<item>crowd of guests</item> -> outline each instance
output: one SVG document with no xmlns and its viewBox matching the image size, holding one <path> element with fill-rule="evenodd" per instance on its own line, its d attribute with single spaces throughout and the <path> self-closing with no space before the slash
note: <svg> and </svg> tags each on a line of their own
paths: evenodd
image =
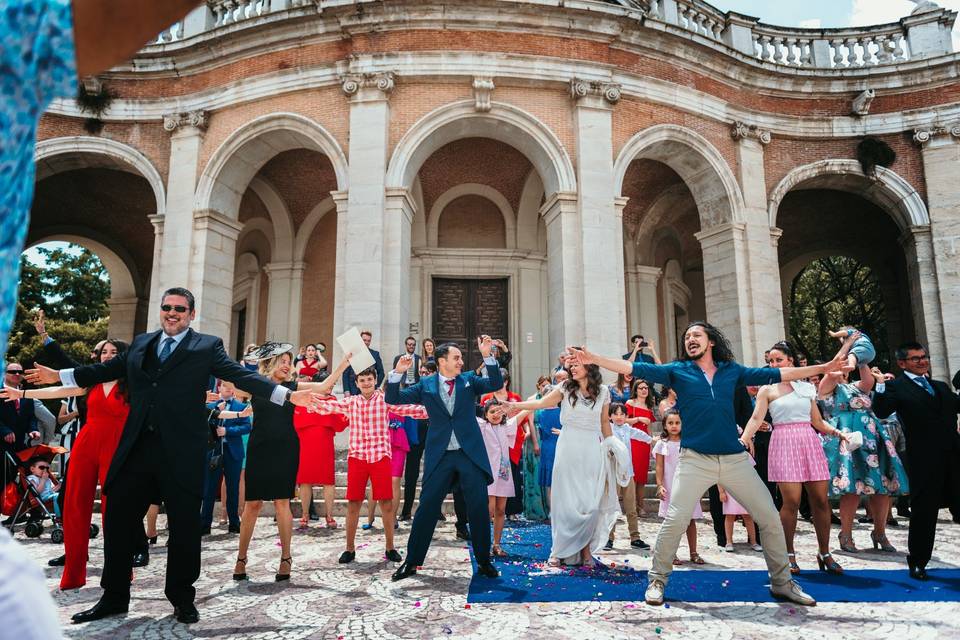
<svg viewBox="0 0 960 640">
<path fill-rule="evenodd" d="M 274 580 L 287 581 L 293 569 L 293 529 L 304 530 L 321 517 L 313 501 L 314 487 L 322 487 L 323 526 L 335 530 L 336 434 L 348 429 L 345 540 L 339 563 L 353 563 L 357 554 L 356 538 L 364 500 L 369 500 L 365 529 L 373 528 L 379 506 L 387 561 L 403 561 L 394 541 L 396 529 L 413 516 L 429 424 L 428 412 L 419 404 L 387 404 L 384 391 L 387 377 L 380 353 L 371 348 L 373 333 L 362 331 L 375 365 L 354 372 L 348 355 L 331 370 L 323 343 L 303 345 L 297 353 L 290 344 L 249 345 L 240 362 L 283 390 L 310 393 L 307 407 L 245 393 L 229 380 L 212 377 L 206 396 L 209 433 L 197 520 L 201 536 L 213 532 L 216 501 L 220 500 L 227 532 L 239 535 L 234 580 L 247 580 L 248 549 L 265 500 L 272 502 L 281 548 Z M 867 337 L 850 327 L 837 332 L 840 366 L 823 375 L 787 342 L 779 342 L 764 354 L 768 370 L 804 367 L 814 374 L 796 381 L 737 386 L 732 403 L 742 445 L 780 512 L 790 573 L 797 574 L 807 559 L 798 559 L 793 545 L 798 516 L 813 521 L 819 549 L 815 560 L 820 570 L 839 575 L 843 570 L 831 550 L 831 523 L 839 524 L 838 546 L 844 553 L 856 553 L 864 541 L 853 537 L 858 508 L 863 504 L 873 549 L 895 553 L 885 527 L 898 524 L 890 509 L 896 499 L 900 517 L 911 517 L 910 496 L 916 493 L 916 478 L 930 483 L 917 463 L 910 474 L 903 454 L 925 436 L 910 421 L 922 420 L 900 380 L 871 366 L 876 354 Z M 504 557 L 503 532 L 507 520 L 551 521 L 556 532 L 585 528 L 553 505 L 583 491 L 567 470 L 580 464 L 574 450 L 558 455 L 565 429 L 562 401 L 581 383 L 590 403 L 602 402 L 605 411 L 601 437 L 615 436 L 628 452 L 628 481 L 616 487 L 613 510 L 603 514 L 602 532 L 590 532 L 606 550 L 614 549 L 618 516 L 626 517 L 628 549 L 650 549 L 641 536 L 640 518 L 654 514 L 647 507 L 649 483 L 661 518 L 669 515 L 684 438 L 683 421 L 676 388 L 632 375 L 661 365 L 654 343 L 635 335 L 622 359 L 632 364 L 600 393 L 591 389 L 572 351 L 559 353 L 557 368 L 538 379 L 536 393 L 525 399 L 511 388 L 509 347 L 498 339 L 492 351 L 503 385 L 477 398 L 474 411 L 494 480 L 487 487 L 492 557 Z M 97 486 L 104 486 L 130 410 L 125 379 L 78 386 L 60 375 L 61 386 L 26 389 L 20 364 L 8 362 L 0 414 L 0 438 L 10 451 L 54 440 L 42 423 L 43 400 L 64 399 L 58 421 L 69 453 L 60 464 L 69 479 L 62 488 L 43 459 L 29 460 L 29 480 L 43 497 L 62 506 L 66 554 L 50 563 L 64 565 L 61 589 L 85 585 L 88 530 Z M 734 490 L 717 482 L 706 491 L 718 547 L 733 553 L 737 523 L 743 523 L 748 550 L 764 551 L 765 537 Z M 916 497 L 912 516 L 924 519 L 911 528 L 910 574 L 923 580 L 931 552 L 936 509 L 958 490 L 952 477 L 932 498 L 925 492 Z M 904 343 L 895 354 L 905 378 L 942 405 L 957 437 L 956 417 L 960 401 L 946 385 L 928 379 L 929 357 L 922 344 Z M 402 389 L 437 374 L 434 340 L 408 337 L 392 364 Z M 134 565 L 149 562 L 148 545 L 157 541 L 156 516 L 161 506 L 153 503 L 126 547 Z M 551 558 L 551 564 L 593 564 L 594 542 L 571 536 L 565 551 Z M 689 563 L 705 564 L 698 550 L 697 522 L 703 517 L 700 492 L 690 505 L 692 517 L 684 526 Z M 128 345 L 112 338 L 97 345 L 90 358 L 104 364 L 127 355 Z M 44 340 L 44 358 L 58 367 L 76 367 L 44 330 L 42 315 L 36 325 Z M 458 538 L 471 539 L 461 486 L 452 485 Z M 170 355 L 164 346 L 157 353 L 161 365 Z M 956 446 L 949 435 L 940 435 L 942 445 Z M 591 364 L 590 375 L 599 380 L 599 368 Z M 107 512 L 108 497 L 101 495 L 101 510 Z M 685 562 L 671 550 L 673 565 Z M 481 363 L 475 375 L 489 375 Z"/>
</svg>

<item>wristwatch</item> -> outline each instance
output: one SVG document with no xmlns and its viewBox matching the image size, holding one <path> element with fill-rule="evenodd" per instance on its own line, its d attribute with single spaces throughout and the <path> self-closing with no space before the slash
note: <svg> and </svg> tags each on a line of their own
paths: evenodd
<svg viewBox="0 0 960 640">
<path fill-rule="evenodd" d="M 285 397 L 283 402 L 287 403 L 291 401 L 292 393 L 294 392 L 290 389 L 288 389 L 287 388 Z"/>
</svg>

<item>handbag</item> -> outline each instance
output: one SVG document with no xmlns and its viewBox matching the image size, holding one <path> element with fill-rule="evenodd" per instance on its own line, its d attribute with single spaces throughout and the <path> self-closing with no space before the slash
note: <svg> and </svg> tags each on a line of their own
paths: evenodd
<svg viewBox="0 0 960 640">
<path fill-rule="evenodd" d="M 847 441 L 844 444 L 848 452 L 852 452 L 860 448 L 863 443 L 863 435 L 859 432 L 851 432 L 843 434 L 847 437 Z"/>
<path fill-rule="evenodd" d="M 0 505 L 0 512 L 2 515 L 9 516 L 13 515 L 20 500 L 20 496 L 17 483 L 15 482 L 8 482 L 4 488 L 2 498 L 2 505 Z"/>
</svg>

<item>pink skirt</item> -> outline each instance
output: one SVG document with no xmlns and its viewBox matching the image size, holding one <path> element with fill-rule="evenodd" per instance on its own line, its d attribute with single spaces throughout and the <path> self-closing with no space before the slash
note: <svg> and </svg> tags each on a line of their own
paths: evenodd
<svg viewBox="0 0 960 640">
<path fill-rule="evenodd" d="M 768 481 L 773 482 L 806 482 L 831 480 L 827 461 L 820 438 L 809 423 L 774 424 L 769 446 L 768 459 Z"/>
</svg>

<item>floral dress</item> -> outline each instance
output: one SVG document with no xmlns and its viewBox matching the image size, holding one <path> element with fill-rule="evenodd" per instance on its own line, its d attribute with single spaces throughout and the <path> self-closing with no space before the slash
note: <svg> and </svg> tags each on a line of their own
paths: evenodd
<svg viewBox="0 0 960 640">
<path fill-rule="evenodd" d="M 904 495 L 909 493 L 909 484 L 904 466 L 896 450 L 894 440 L 887 427 L 872 413 L 870 397 L 853 384 L 842 384 L 837 386 L 834 394 L 824 400 L 832 416 L 830 422 L 843 433 L 861 432 L 863 440 L 863 445 L 850 453 L 838 438 L 828 438 L 823 444 L 831 475 L 829 496 L 833 498 L 848 494 L 863 495 Z"/>
</svg>

